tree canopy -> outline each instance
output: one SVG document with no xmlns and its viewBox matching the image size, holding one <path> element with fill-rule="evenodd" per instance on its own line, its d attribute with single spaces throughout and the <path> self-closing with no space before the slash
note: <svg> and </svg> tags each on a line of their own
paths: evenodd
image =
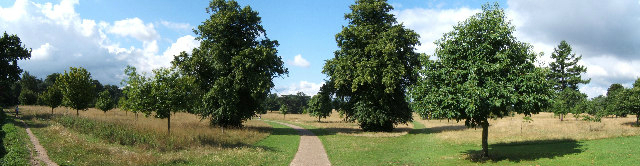
<svg viewBox="0 0 640 166">
<path fill-rule="evenodd" d="M 108 111 L 114 108 L 114 102 L 109 91 L 108 90 L 104 90 L 98 94 L 98 96 L 96 100 L 95 107 L 102 111 L 106 113 Z"/>
<path fill-rule="evenodd" d="M 358 0 L 355 4 L 350 6 L 351 13 L 345 14 L 345 19 L 349 22 L 336 37 L 337 44 L 340 49 L 334 52 L 334 58 L 327 60 L 322 73 L 329 75 L 336 97 L 346 102 L 339 108 L 349 121 L 357 121 L 362 129 L 366 131 L 391 131 L 396 124 L 412 121 L 412 112 L 405 98 L 405 91 L 407 87 L 414 84 L 417 79 L 417 70 L 420 65 L 418 58 L 419 54 L 415 52 L 415 46 L 419 45 L 419 34 L 409 29 L 405 28 L 402 24 L 398 24 L 394 15 L 389 13 L 394 8 L 384 0 Z"/>
<path fill-rule="evenodd" d="M 9 105 L 16 104 L 18 96 L 16 94 L 16 88 L 12 88 L 16 82 L 20 79 L 20 74 L 22 73 L 22 69 L 18 65 L 17 61 L 20 60 L 29 59 L 31 56 L 31 49 L 23 45 L 20 39 L 17 35 L 9 35 L 5 32 L 0 38 L 0 105 L 5 106 Z"/>
<path fill-rule="evenodd" d="M 581 74 L 587 71 L 587 68 L 584 66 L 576 64 L 581 60 L 582 56 L 576 56 L 576 54 L 572 52 L 572 48 L 567 42 L 563 40 L 554 50 L 551 56 L 555 61 L 551 62 L 549 66 L 552 72 L 547 76 L 553 81 L 554 85 L 554 89 L 558 92 L 562 91 L 567 88 L 574 90 L 578 90 L 578 84 L 588 84 L 590 81 L 590 79 L 582 80 Z"/>
<path fill-rule="evenodd" d="M 268 38 L 265 30 L 261 24 L 261 17 L 249 6 L 241 7 L 236 1 L 212 0 L 206 10 L 211 16 L 194 30 L 200 43 L 199 47 L 194 49 L 190 56 L 184 51 L 171 62 L 186 74 L 195 77 L 203 93 L 202 102 L 195 110 L 202 118 L 209 118 L 212 125 L 242 127 L 242 122 L 255 115 L 256 111 L 264 109 L 262 104 L 273 85 L 272 78 L 288 73 L 277 53 L 278 42 Z"/>
<path fill-rule="evenodd" d="M 60 83 L 60 89 L 63 95 L 63 105 L 71 108 L 76 110 L 76 115 L 80 115 L 79 114 L 78 110 L 85 110 L 89 108 L 91 103 L 94 99 L 94 93 L 95 85 L 92 84 L 92 79 L 90 73 L 85 69 L 81 67 L 76 68 L 74 67 L 70 67 L 69 71 L 65 71 L 57 82 Z"/>
<path fill-rule="evenodd" d="M 326 84 L 321 87 L 320 91 L 309 100 L 307 108 L 307 112 L 308 112 L 310 116 L 317 117 L 319 122 L 321 120 L 321 118 L 325 118 L 331 114 L 333 108 L 330 91 L 329 89 L 330 87 Z"/>
<path fill-rule="evenodd" d="M 430 114 L 440 118 L 451 118 L 459 121 L 464 120 L 467 127 L 482 126 L 482 156 L 488 157 L 488 134 L 489 118 L 497 118 L 508 116 L 513 112 L 522 113 L 526 115 L 537 113 L 542 109 L 548 107 L 553 93 L 551 82 L 546 79 L 548 69 L 536 67 L 534 63 L 537 57 L 529 44 L 519 41 L 513 35 L 514 28 L 506 18 L 504 10 L 496 3 L 492 5 L 486 4 L 482 6 L 482 12 L 474 15 L 455 26 L 453 31 L 446 33 L 441 39 L 436 42 L 435 60 L 429 60 L 429 57 L 422 57 L 423 68 L 420 72 L 419 83 L 411 89 L 411 97 L 414 103 L 413 107 L 421 116 L 425 117 Z"/>
</svg>

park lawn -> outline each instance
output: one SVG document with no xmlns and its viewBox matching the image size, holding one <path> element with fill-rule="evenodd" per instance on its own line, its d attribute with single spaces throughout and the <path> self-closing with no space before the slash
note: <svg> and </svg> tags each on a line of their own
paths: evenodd
<svg viewBox="0 0 640 166">
<path fill-rule="evenodd" d="M 377 137 L 337 134 L 334 128 L 325 129 L 314 125 L 310 121 L 300 120 L 296 121 L 282 121 L 304 127 L 313 131 L 322 140 L 332 165 L 481 165 L 609 165 L 633 165 L 640 161 L 640 148 L 636 147 L 640 144 L 640 136 L 623 136 L 611 138 L 579 140 L 571 139 L 546 139 L 519 141 L 504 143 L 489 143 L 491 159 L 486 160 L 478 158 L 481 149 L 479 137 L 476 143 L 462 142 L 443 140 L 438 134 L 443 131 L 439 127 L 427 128 L 420 122 L 413 122 L 414 129 L 406 135 L 388 137 L 384 136 Z M 472 128 L 467 132 L 475 132 Z"/>
<path fill-rule="evenodd" d="M 51 159 L 61 165 L 288 165 L 296 153 L 300 138 L 295 130 L 286 126 L 274 123 L 255 120 L 247 122 L 253 127 L 249 129 L 225 129 L 224 133 L 215 133 L 217 137 L 225 137 L 216 140 L 219 145 L 211 143 L 199 145 L 180 143 L 180 139 L 187 138 L 178 138 L 180 133 L 176 132 L 178 136 L 172 135 L 172 139 L 178 139 L 177 144 L 184 147 L 169 146 L 165 148 L 154 148 L 149 145 L 122 145 L 90 132 L 80 129 L 69 128 L 62 125 L 50 116 L 40 114 L 27 117 L 26 121 L 31 127 L 35 135 L 39 138 L 42 145 L 46 148 Z M 90 116 L 77 118 L 73 115 L 55 115 L 53 118 L 67 119 L 76 119 L 75 123 L 86 125 L 101 125 L 100 130 L 109 130 L 108 126 L 118 126 L 117 122 L 100 120 Z M 134 132 L 139 132 L 138 136 L 151 134 L 150 138 L 158 139 L 153 135 L 165 136 L 159 133 L 151 132 L 136 127 Z M 171 130 L 179 130 L 179 125 Z M 224 136 L 224 134 L 233 134 L 233 136 Z M 96 115 L 111 116 L 101 113 Z M 261 137 L 258 139 L 245 137 Z M 256 135 L 254 130 L 260 130 Z"/>
<path fill-rule="evenodd" d="M 27 133 L 23 124 L 13 117 L 14 116 L 13 112 L 3 110 L 3 112 L 0 112 L 0 147 L 0 165 L 30 165 L 30 155 L 34 153 L 33 146 L 30 141 Z"/>
</svg>

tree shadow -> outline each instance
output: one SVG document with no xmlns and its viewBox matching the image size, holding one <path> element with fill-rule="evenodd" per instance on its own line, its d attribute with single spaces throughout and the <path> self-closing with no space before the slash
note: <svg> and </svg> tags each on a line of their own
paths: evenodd
<svg viewBox="0 0 640 166">
<path fill-rule="evenodd" d="M 423 132 L 429 134 L 432 133 L 439 133 L 449 131 L 457 131 L 469 129 L 467 126 L 461 125 L 450 125 L 446 126 L 442 126 L 432 127 L 427 127 L 422 130 L 426 130 Z"/>
<path fill-rule="evenodd" d="M 489 161 L 496 162 L 506 160 L 518 163 L 522 161 L 531 161 L 544 158 L 553 159 L 557 157 L 561 157 L 567 155 L 579 153 L 583 152 L 582 146 L 577 140 L 563 139 L 556 140 L 545 140 L 529 141 L 505 143 L 491 144 L 489 146 L 489 158 L 481 158 L 482 150 L 468 150 L 462 153 L 466 154 L 466 159 L 471 161 L 483 163 Z"/>
<path fill-rule="evenodd" d="M 634 127 L 640 127 L 635 121 L 631 122 L 626 122 L 622 124 L 624 125 Z"/>
</svg>

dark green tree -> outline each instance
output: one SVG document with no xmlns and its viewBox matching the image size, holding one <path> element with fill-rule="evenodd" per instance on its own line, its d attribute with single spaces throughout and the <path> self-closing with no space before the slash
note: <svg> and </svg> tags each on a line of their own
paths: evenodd
<svg viewBox="0 0 640 166">
<path fill-rule="evenodd" d="M 48 89 L 48 87 L 53 86 L 56 82 L 58 78 L 61 74 L 59 73 L 53 73 L 49 75 L 45 78 L 44 83 L 45 90 L 46 89 Z"/>
<path fill-rule="evenodd" d="M 287 105 L 287 109 L 288 109 L 287 113 L 292 114 L 299 114 L 303 113 L 311 97 L 306 95 L 302 92 L 299 92 L 294 95 L 282 95 L 278 100 L 280 103 L 280 105 Z"/>
<path fill-rule="evenodd" d="M 27 89 L 22 89 L 19 96 L 19 101 L 21 105 L 34 105 L 37 103 L 38 99 L 38 94 L 35 92 L 31 90 Z"/>
<path fill-rule="evenodd" d="M 308 112 L 310 116 L 317 117 L 318 117 L 318 122 L 320 122 L 321 118 L 325 118 L 331 114 L 333 108 L 330 91 L 329 89 L 330 87 L 326 84 L 321 87 L 320 91 L 309 100 L 307 108 L 307 112 Z"/>
<path fill-rule="evenodd" d="M 28 72 L 24 72 L 19 82 L 22 90 L 29 90 L 37 94 L 38 94 L 45 90 L 44 84 L 44 82 L 36 77 L 32 75 Z"/>
<path fill-rule="evenodd" d="M 94 101 L 94 90 L 95 86 L 92 82 L 91 75 L 87 70 L 81 67 L 76 68 L 74 67 L 70 67 L 69 71 L 65 71 L 60 77 L 59 81 L 60 89 L 63 95 L 63 105 L 71 108 L 76 110 L 76 115 L 79 116 L 79 110 L 85 110 L 89 108 L 92 101 Z"/>
<path fill-rule="evenodd" d="M 110 110 L 114 108 L 114 102 L 109 91 L 108 90 L 104 90 L 98 94 L 98 96 L 96 100 L 95 107 L 104 112 L 105 113 Z"/>
<path fill-rule="evenodd" d="M 628 95 L 626 95 L 627 97 L 625 101 L 625 107 L 628 114 L 635 114 L 636 116 L 636 126 L 640 126 L 640 78 L 638 78 L 634 83 L 632 89 L 628 90 Z"/>
<path fill-rule="evenodd" d="M 9 35 L 5 32 L 1 37 L 0 35 L 0 106 L 5 106 L 17 104 L 19 95 L 18 97 L 19 92 L 17 92 L 14 84 L 20 79 L 19 75 L 23 72 L 18 65 L 17 60 L 23 60 L 31 58 L 31 49 L 26 48 L 22 43 L 19 37 L 15 35 Z"/>
<path fill-rule="evenodd" d="M 437 46 L 435 53 L 437 59 L 432 61 L 425 57 L 421 57 L 424 67 L 420 72 L 421 77 L 418 84 L 410 90 L 414 110 L 424 118 L 430 114 L 439 118 L 451 118 L 459 121 L 464 120 L 467 127 L 482 126 L 482 157 L 488 157 L 488 131 L 489 123 L 488 119 L 509 116 L 514 112 L 530 115 L 537 113 L 542 109 L 549 106 L 553 92 L 551 82 L 545 79 L 550 70 L 534 66 L 537 56 L 533 52 L 529 44 L 518 41 L 513 35 L 514 28 L 506 18 L 504 10 L 496 3 L 494 5 L 486 4 L 482 6 L 482 12 L 476 14 L 455 26 L 453 31 L 446 33 L 443 38 L 435 42 Z"/>
<path fill-rule="evenodd" d="M 238 127 L 242 126 L 242 122 L 255 115 L 257 111 L 262 110 L 263 102 L 274 85 L 272 79 L 288 72 L 277 52 L 278 41 L 268 39 L 265 29 L 261 24 L 261 19 L 256 11 L 252 10 L 249 6 L 241 7 L 236 1 L 212 0 L 206 10 L 211 16 L 194 30 L 200 43 L 200 47 L 194 49 L 191 56 L 183 52 L 173 60 L 173 65 L 178 67 L 185 74 L 196 78 L 200 88 L 205 93 L 202 99 L 203 104 L 198 105 L 195 111 L 203 118 L 209 118 L 212 125 Z"/>
<path fill-rule="evenodd" d="M 278 94 L 276 93 L 270 93 L 264 101 L 264 106 L 265 111 L 275 111 L 279 110 L 280 106 L 280 102 L 278 100 Z"/>
<path fill-rule="evenodd" d="M 618 83 L 613 83 L 607 90 L 606 96 L 607 110 L 606 116 L 611 115 L 618 117 L 621 116 L 626 116 L 626 111 L 624 111 L 623 105 L 624 93 L 625 89 L 622 85 Z"/>
<path fill-rule="evenodd" d="M 336 97 L 347 99 L 340 109 L 345 114 L 348 121 L 357 121 L 362 129 L 366 131 L 391 131 L 398 123 L 406 123 L 412 120 L 412 112 L 405 98 L 405 89 L 417 81 L 417 70 L 420 66 L 419 59 L 419 54 L 415 52 L 415 46 L 419 45 L 418 34 L 398 23 L 393 15 L 389 13 L 394 8 L 384 0 L 357 0 L 355 5 L 350 5 L 351 13 L 344 14 L 349 23 L 336 36 L 337 45 L 340 49 L 334 52 L 334 58 L 327 60 L 322 72 L 328 75 L 334 87 Z"/>
<path fill-rule="evenodd" d="M 576 54 L 572 52 L 572 48 L 567 42 L 563 40 L 554 50 L 551 56 L 555 61 L 550 63 L 551 73 L 548 75 L 550 80 L 554 81 L 554 89 L 558 92 L 562 91 L 567 88 L 578 90 L 578 84 L 588 84 L 590 81 L 590 79 L 582 80 L 581 74 L 585 73 L 588 69 L 584 66 L 576 64 L 581 60 L 582 56 L 576 56 Z"/>
<path fill-rule="evenodd" d="M 45 92 L 43 92 L 41 96 L 44 105 L 51 107 L 51 114 L 53 115 L 53 110 L 62 104 L 63 96 L 63 95 L 60 89 L 59 85 L 54 83 L 55 84 L 50 85 Z"/>
<path fill-rule="evenodd" d="M 577 109 L 576 106 L 577 106 L 582 102 L 586 101 L 587 99 L 587 95 L 571 88 L 566 88 L 566 89 L 556 94 L 556 97 L 552 105 L 553 111 L 555 115 L 559 115 L 560 116 L 560 120 L 563 121 L 564 116 L 568 114 L 569 113 L 573 113 L 576 118 L 578 117 L 580 113 L 585 110 Z"/>
</svg>

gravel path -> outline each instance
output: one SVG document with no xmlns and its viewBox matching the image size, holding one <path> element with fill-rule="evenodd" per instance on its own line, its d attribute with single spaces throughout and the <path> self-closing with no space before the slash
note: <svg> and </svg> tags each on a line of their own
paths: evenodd
<svg viewBox="0 0 640 166">
<path fill-rule="evenodd" d="M 298 131 L 300 136 L 301 136 L 298 150 L 293 160 L 290 164 L 290 166 L 330 166 L 331 164 L 329 160 L 323 145 L 319 138 L 312 132 L 308 130 L 301 127 L 286 123 L 279 122 L 273 121 L 269 122 L 273 122 L 288 126 Z"/>
<path fill-rule="evenodd" d="M 45 163 L 49 166 L 59 166 L 54 162 L 48 157 L 46 149 L 45 150 L 43 146 L 41 146 L 37 138 L 31 131 L 27 124 L 24 121 L 20 120 L 24 125 L 29 136 L 30 140 L 34 146 L 37 153 L 36 159 L 37 159 Z"/>
</svg>

